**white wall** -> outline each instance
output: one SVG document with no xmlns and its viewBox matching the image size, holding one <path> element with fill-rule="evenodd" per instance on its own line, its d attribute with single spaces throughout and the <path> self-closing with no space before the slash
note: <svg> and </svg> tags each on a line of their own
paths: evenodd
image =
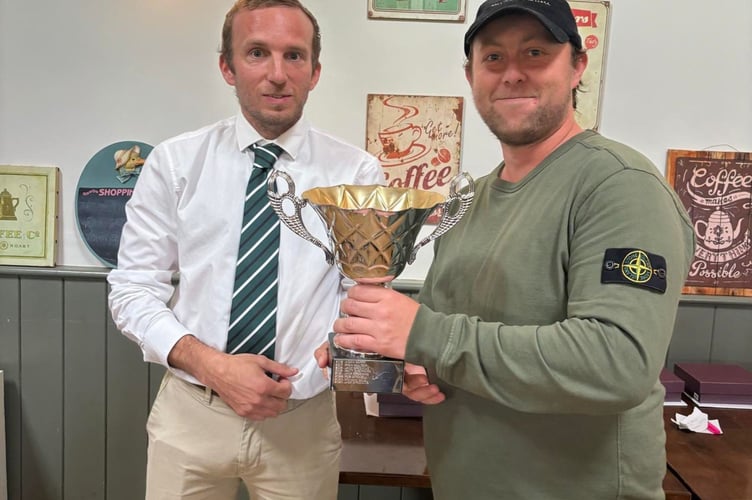
<svg viewBox="0 0 752 500">
<path fill-rule="evenodd" d="M 117 141 L 134 140 L 155 144 L 168 137 L 236 113 L 235 95 L 222 79 L 217 68 L 220 26 L 232 0 L 0 0 L 0 164 L 57 165 L 62 169 L 60 266 L 102 266 L 81 240 L 75 220 L 75 189 L 83 166 L 100 149 Z M 741 151 L 752 151 L 752 5 L 750 0 L 612 0 L 609 43 L 605 74 L 600 132 L 640 149 L 663 170 L 667 149 L 705 149 L 723 143 Z M 305 2 L 318 18 L 323 32 L 322 79 L 310 98 L 306 114 L 315 125 L 364 147 L 367 93 L 458 95 L 466 97 L 462 166 L 474 176 L 484 175 L 501 160 L 499 146 L 477 116 L 462 71 L 462 37 L 482 0 L 468 0 L 468 22 L 455 23 L 367 20 L 365 0 L 309 0 Z M 430 263 L 431 247 L 421 249 L 418 260 L 401 277 L 422 279 Z"/>
</svg>

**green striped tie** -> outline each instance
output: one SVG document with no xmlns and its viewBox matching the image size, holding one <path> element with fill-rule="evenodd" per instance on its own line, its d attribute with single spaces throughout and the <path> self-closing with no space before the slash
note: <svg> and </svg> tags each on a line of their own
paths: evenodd
<svg viewBox="0 0 752 500">
<path fill-rule="evenodd" d="M 266 180 L 273 165 L 283 151 L 278 145 L 270 143 L 265 145 L 251 145 L 254 155 L 254 164 L 247 187 L 232 302 L 227 347 L 226 351 L 233 354 L 244 353 L 262 354 L 273 359 L 276 328 L 278 264 L 280 222 L 270 205 L 267 195 Z"/>
</svg>

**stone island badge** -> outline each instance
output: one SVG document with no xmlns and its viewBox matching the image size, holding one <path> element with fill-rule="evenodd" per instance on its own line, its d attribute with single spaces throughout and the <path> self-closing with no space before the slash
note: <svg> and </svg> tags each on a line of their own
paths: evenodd
<svg viewBox="0 0 752 500">
<path fill-rule="evenodd" d="M 666 287 L 666 263 L 664 257 L 638 249 L 626 248 L 610 248 L 605 251 L 604 260 L 601 277 L 601 283 L 619 283 L 652 289 L 661 293 L 665 293 Z"/>
</svg>

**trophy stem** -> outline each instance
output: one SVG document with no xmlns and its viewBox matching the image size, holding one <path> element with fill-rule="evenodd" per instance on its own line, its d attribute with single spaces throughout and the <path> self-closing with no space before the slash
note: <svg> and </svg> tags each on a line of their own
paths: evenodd
<svg viewBox="0 0 752 500">
<path fill-rule="evenodd" d="M 340 346 L 336 341 L 336 334 L 333 334 L 330 341 L 333 345 L 334 349 L 339 352 L 347 355 L 347 357 L 355 359 L 383 359 L 384 357 L 378 353 L 374 352 L 361 351 Z"/>
</svg>

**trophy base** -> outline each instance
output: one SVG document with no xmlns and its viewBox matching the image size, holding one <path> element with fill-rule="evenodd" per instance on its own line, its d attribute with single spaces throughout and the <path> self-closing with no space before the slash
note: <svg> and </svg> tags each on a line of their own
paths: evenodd
<svg viewBox="0 0 752 500">
<path fill-rule="evenodd" d="M 404 376 L 404 360 L 395 359 L 381 356 L 375 357 L 370 353 L 364 356 L 360 356 L 356 352 L 337 347 L 333 339 L 335 333 L 329 332 L 329 350 L 331 366 L 330 389 L 337 391 L 376 393 L 401 393 Z"/>
</svg>

